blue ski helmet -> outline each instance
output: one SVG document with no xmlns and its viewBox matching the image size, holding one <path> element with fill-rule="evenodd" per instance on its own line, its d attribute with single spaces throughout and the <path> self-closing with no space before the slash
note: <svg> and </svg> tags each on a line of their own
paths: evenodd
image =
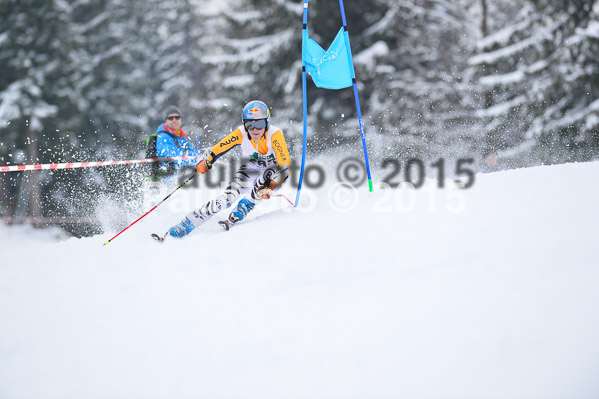
<svg viewBox="0 0 599 399">
<path fill-rule="evenodd" d="M 250 121 L 265 120 L 266 124 L 264 125 L 267 131 L 269 127 L 270 113 L 268 107 L 263 101 L 253 100 L 246 104 L 243 109 L 242 118 L 243 123 L 245 128 L 246 122 Z"/>
</svg>

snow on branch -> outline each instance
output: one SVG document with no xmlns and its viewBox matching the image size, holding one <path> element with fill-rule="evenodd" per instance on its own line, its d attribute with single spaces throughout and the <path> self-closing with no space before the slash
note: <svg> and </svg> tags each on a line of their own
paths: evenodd
<svg viewBox="0 0 599 399">
<path fill-rule="evenodd" d="M 255 79 L 255 75 L 246 74 L 244 75 L 229 76 L 224 79 L 222 83 L 224 87 L 242 88 L 247 87 L 252 84 L 253 84 Z"/>
<path fill-rule="evenodd" d="M 390 25 L 394 23 L 396 15 L 399 9 L 399 5 L 395 4 L 390 7 L 390 8 L 383 17 L 377 22 L 368 28 L 364 32 L 365 36 L 369 36 L 375 34 L 387 31 Z"/>
<path fill-rule="evenodd" d="M 564 14 L 560 19 L 550 26 L 540 30 L 524 40 L 515 43 L 509 46 L 490 52 L 479 54 L 472 57 L 468 60 L 469 65 L 493 64 L 497 62 L 498 60 L 507 58 L 514 55 L 519 52 L 521 52 L 527 48 L 538 44 L 554 36 L 554 32 L 561 26 L 569 20 L 568 16 Z"/>
<path fill-rule="evenodd" d="M 585 41 L 589 38 L 599 39 L 599 21 L 591 20 L 586 28 L 577 28 L 575 34 L 570 37 L 566 40 L 566 45 L 572 46 Z"/>
<path fill-rule="evenodd" d="M 256 38 L 244 39 L 232 39 L 227 42 L 229 46 L 233 47 L 234 53 L 218 55 L 207 55 L 203 57 L 203 61 L 208 64 L 216 65 L 230 63 L 247 62 L 251 61 L 261 65 L 270 62 L 270 55 L 277 52 L 280 48 L 284 48 L 293 38 L 295 34 L 295 29 L 288 29 L 271 35 L 261 36 Z"/>
<path fill-rule="evenodd" d="M 493 47 L 496 45 L 503 46 L 507 45 L 514 34 L 523 30 L 531 24 L 531 20 L 527 19 L 517 24 L 508 26 L 494 33 L 482 38 L 478 41 L 476 46 L 479 51 L 484 51 L 484 49 Z"/>
<path fill-rule="evenodd" d="M 528 75 L 538 73 L 549 66 L 548 60 L 540 60 L 529 66 L 525 66 L 515 71 L 503 74 L 498 74 L 483 76 L 479 80 L 482 85 L 487 87 L 506 86 L 516 83 L 520 83 L 524 81 Z"/>
<path fill-rule="evenodd" d="M 245 25 L 255 20 L 260 20 L 263 15 L 263 13 L 259 11 L 246 11 L 242 12 L 226 12 L 227 17 L 241 25 Z"/>
<path fill-rule="evenodd" d="M 368 70 L 373 70 L 377 65 L 376 58 L 384 57 L 388 55 L 390 50 L 388 45 L 383 41 L 378 41 L 371 46 L 357 54 L 353 59 L 356 64 L 361 64 L 365 66 Z"/>
<path fill-rule="evenodd" d="M 582 35 L 599 39 L 599 21 L 595 20 L 591 20 L 588 25 L 587 28 L 583 29 L 577 29 L 577 33 L 578 33 Z"/>
<path fill-rule="evenodd" d="M 564 116 L 547 124 L 548 130 L 557 130 L 562 128 L 566 128 L 570 126 L 581 125 L 586 122 L 588 118 L 593 117 L 594 121 L 599 111 L 599 98 L 586 107 L 585 108 L 573 113 L 571 112 L 564 113 Z"/>
<path fill-rule="evenodd" d="M 504 74 L 484 76 L 480 78 L 480 82 L 483 86 L 492 87 L 500 85 L 507 85 L 513 83 L 518 83 L 523 81 L 526 75 L 524 71 L 520 70 Z"/>
<path fill-rule="evenodd" d="M 526 102 L 526 95 L 520 95 L 508 101 L 500 103 L 485 109 L 481 109 L 476 112 L 477 116 L 481 118 L 488 117 L 495 117 L 507 114 L 510 110 L 519 106 Z"/>
</svg>

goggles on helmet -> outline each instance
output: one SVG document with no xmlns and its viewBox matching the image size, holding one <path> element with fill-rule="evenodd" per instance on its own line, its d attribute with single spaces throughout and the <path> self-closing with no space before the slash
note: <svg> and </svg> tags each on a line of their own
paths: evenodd
<svg viewBox="0 0 599 399">
<path fill-rule="evenodd" d="M 247 131 L 249 131 L 253 129 L 265 129 L 267 123 L 266 119 L 258 119 L 256 120 L 244 120 L 244 126 Z"/>
</svg>

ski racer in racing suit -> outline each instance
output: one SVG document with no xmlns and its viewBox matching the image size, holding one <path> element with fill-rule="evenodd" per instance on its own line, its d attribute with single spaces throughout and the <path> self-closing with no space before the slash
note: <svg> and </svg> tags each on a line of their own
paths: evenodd
<svg viewBox="0 0 599 399">
<path fill-rule="evenodd" d="M 259 203 L 264 199 L 268 199 L 272 194 L 272 190 L 278 187 L 288 178 L 291 164 L 290 158 L 285 139 L 281 129 L 270 124 L 270 113 L 266 104 L 261 101 L 253 100 L 244 107 L 242 116 L 243 124 L 225 137 L 213 147 L 209 155 L 196 166 L 198 173 L 203 174 L 210 170 L 216 160 L 234 148 L 240 145 L 244 158 L 242 164 L 221 196 L 205 204 L 200 208 L 188 214 L 181 223 L 169 229 L 168 234 L 179 238 L 188 234 L 215 214 L 231 206 L 241 195 L 246 194 L 239 202 L 226 220 L 219 223 L 227 230 L 234 224 L 240 221 Z"/>
</svg>

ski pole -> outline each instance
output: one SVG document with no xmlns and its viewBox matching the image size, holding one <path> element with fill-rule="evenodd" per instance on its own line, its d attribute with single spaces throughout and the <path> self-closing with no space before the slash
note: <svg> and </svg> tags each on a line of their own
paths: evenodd
<svg viewBox="0 0 599 399">
<path fill-rule="evenodd" d="M 173 194 L 182 187 L 198 175 L 198 174 L 197 170 L 195 173 L 180 185 L 172 192 L 163 199 L 157 204 L 128 226 L 113 237 L 104 243 L 103 246 L 104 246 L 108 244 L 117 237 L 125 231 L 132 226 L 151 212 L 164 202 Z"/>
<path fill-rule="evenodd" d="M 281 197 L 283 198 L 289 203 L 293 206 L 294 206 L 294 203 L 289 200 L 285 195 L 281 194 L 274 194 L 274 196 Z"/>
</svg>

